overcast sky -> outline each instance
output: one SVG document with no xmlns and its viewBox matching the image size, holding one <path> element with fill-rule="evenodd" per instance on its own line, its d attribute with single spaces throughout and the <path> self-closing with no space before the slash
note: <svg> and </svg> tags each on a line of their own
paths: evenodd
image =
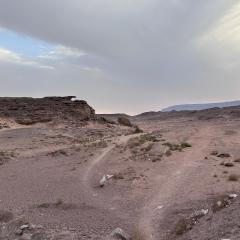
<svg viewBox="0 0 240 240">
<path fill-rule="evenodd" d="M 124 112 L 132 114 L 153 110 L 158 110 L 169 105 L 185 103 L 212 102 L 240 99 L 240 0 L 130 0 L 0 0 L 0 96 L 28 96 L 39 97 L 53 95 L 75 95 L 79 98 L 87 100 L 98 112 Z"/>
</svg>

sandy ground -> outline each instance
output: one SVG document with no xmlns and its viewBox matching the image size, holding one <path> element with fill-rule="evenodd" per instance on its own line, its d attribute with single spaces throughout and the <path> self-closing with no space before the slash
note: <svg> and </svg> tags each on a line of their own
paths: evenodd
<svg viewBox="0 0 240 240">
<path fill-rule="evenodd" d="M 240 158 L 240 121 L 236 120 L 199 121 L 183 118 L 178 120 L 164 121 L 138 121 L 137 124 L 144 130 L 144 134 L 134 134 L 132 129 L 128 128 L 92 123 L 84 127 L 46 124 L 23 127 L 11 124 L 9 128 L 0 130 L 0 147 L 2 162 L 0 166 L 0 209 L 12 211 L 15 215 L 25 215 L 32 223 L 42 225 L 47 231 L 55 231 L 68 230 L 75 233 L 78 239 L 105 239 L 118 226 L 131 235 L 135 235 L 134 239 L 200 239 L 239 239 L 238 231 L 231 233 L 229 225 L 224 232 L 216 226 L 212 235 L 203 232 L 206 216 L 194 225 L 190 230 L 180 234 L 176 234 L 176 229 L 179 219 L 184 218 L 205 207 L 210 209 L 213 197 L 217 199 L 223 194 L 239 193 L 240 181 L 229 181 L 229 175 L 234 174 L 240 174 L 240 163 L 233 161 Z M 103 188 L 99 188 L 99 181 L 105 173 L 115 175 Z M 169 151 L 169 145 L 189 143 L 190 147 Z M 211 218 L 216 223 L 226 209 Z M 231 155 L 225 158 L 219 157 L 212 153 L 227 153 Z M 225 166 L 226 163 L 233 163 L 233 166 Z"/>
</svg>

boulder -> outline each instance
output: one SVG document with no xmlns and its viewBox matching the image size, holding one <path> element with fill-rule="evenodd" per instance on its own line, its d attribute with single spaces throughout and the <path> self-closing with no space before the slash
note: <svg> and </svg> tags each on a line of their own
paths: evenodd
<svg viewBox="0 0 240 240">
<path fill-rule="evenodd" d="M 122 240 L 130 240 L 130 236 L 120 228 L 116 228 L 111 234 L 111 236 L 113 239 Z"/>
<path fill-rule="evenodd" d="M 131 122 L 128 118 L 122 116 L 120 117 L 119 117 L 117 121 L 118 121 L 119 124 L 124 126 L 131 127 L 132 127 L 132 123 Z"/>
</svg>

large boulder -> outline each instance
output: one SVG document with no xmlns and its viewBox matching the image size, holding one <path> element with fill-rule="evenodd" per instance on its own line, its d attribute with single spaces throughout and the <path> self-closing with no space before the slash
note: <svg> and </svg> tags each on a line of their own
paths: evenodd
<svg viewBox="0 0 240 240">
<path fill-rule="evenodd" d="M 132 123 L 131 122 L 128 118 L 122 116 L 118 118 L 118 123 L 121 125 L 129 127 L 132 127 Z"/>
</svg>

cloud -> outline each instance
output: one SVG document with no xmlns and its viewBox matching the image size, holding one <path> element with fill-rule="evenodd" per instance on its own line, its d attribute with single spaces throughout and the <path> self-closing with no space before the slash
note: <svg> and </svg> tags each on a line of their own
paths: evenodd
<svg viewBox="0 0 240 240">
<path fill-rule="evenodd" d="M 240 3 L 238 2 L 231 7 L 203 34 L 196 40 L 196 45 L 200 52 L 201 52 L 205 62 L 209 65 L 215 66 L 221 72 L 227 73 L 227 72 L 236 74 L 240 66 L 240 59 L 239 55 L 240 51 Z"/>
<path fill-rule="evenodd" d="M 20 55 L 7 49 L 1 48 L 0 49 L 0 61 L 8 63 L 10 63 L 24 65 L 32 67 L 36 67 L 48 69 L 53 69 L 53 67 L 45 65 L 41 65 L 40 63 L 33 61 L 29 59 L 24 58 Z"/>
<path fill-rule="evenodd" d="M 227 47 L 229 51 L 230 50 L 240 50 L 240 3 L 238 2 L 228 10 L 226 14 L 217 21 L 210 30 L 206 32 L 206 33 L 200 40 L 202 44 L 209 44 L 213 43 L 218 45 L 222 47 Z"/>
<path fill-rule="evenodd" d="M 93 105 L 100 109 L 110 109 L 114 112 L 118 111 L 139 112 L 153 109 L 157 110 L 166 105 L 184 102 L 215 101 L 239 97 L 237 77 L 240 73 L 238 69 L 239 55 L 233 52 L 227 53 L 233 45 L 237 46 L 238 40 L 237 16 L 239 12 L 236 0 L 204 0 L 200 1 L 184 0 L 113 0 L 54 0 L 48 1 L 15 0 L 11 1 L 0 1 L 0 26 L 42 40 L 58 46 L 52 50 L 43 52 L 36 61 L 54 66 L 54 74 L 44 75 L 45 79 L 55 82 L 61 82 L 61 84 L 50 85 L 48 89 L 53 94 L 61 93 L 68 89 L 80 96 L 87 97 Z M 221 48 L 223 42 L 227 42 L 231 39 L 230 43 Z M 45 95 L 44 88 L 41 95 Z M 33 75 L 27 75 L 30 79 Z"/>
<path fill-rule="evenodd" d="M 68 59 L 76 59 L 80 57 L 85 55 L 85 53 L 80 51 L 77 49 L 75 49 L 59 45 L 52 50 L 42 55 L 39 55 L 38 58 L 50 60 Z"/>
</svg>

